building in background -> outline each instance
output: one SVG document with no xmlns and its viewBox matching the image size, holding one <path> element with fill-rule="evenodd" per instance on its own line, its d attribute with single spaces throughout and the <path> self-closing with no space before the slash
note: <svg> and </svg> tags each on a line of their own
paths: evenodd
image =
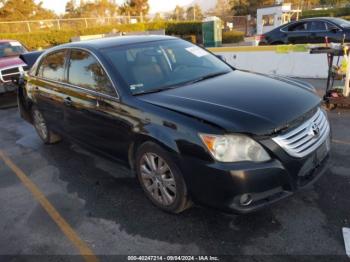
<svg viewBox="0 0 350 262">
<path fill-rule="evenodd" d="M 292 5 L 289 3 L 281 4 L 273 6 L 257 9 L 257 34 L 260 35 L 268 32 L 276 28 L 293 20 L 298 20 L 301 12 L 299 9 L 295 10 L 292 9 Z"/>
</svg>

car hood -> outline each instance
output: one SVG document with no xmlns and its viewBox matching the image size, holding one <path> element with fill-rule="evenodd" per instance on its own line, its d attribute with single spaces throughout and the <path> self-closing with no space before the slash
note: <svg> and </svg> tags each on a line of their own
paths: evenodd
<svg viewBox="0 0 350 262">
<path fill-rule="evenodd" d="M 156 93 L 138 96 L 143 101 L 206 121 L 222 128 L 228 132 L 233 132 L 246 133 L 258 135 L 268 135 L 274 133 L 301 118 L 312 110 L 320 103 L 320 99 L 312 90 L 309 85 L 305 85 L 301 82 L 286 78 L 273 76 L 275 77 L 236 70 L 232 72 L 218 77 L 193 84 Z"/>
<path fill-rule="evenodd" d="M 0 58 L 0 69 L 2 69 L 8 67 L 12 67 L 16 66 L 25 65 L 25 63 L 17 56 L 12 56 L 10 57 L 6 57 Z"/>
</svg>

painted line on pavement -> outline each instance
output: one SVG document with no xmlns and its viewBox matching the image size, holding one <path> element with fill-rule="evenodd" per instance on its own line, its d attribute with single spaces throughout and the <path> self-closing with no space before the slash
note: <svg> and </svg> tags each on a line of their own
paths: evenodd
<svg viewBox="0 0 350 262">
<path fill-rule="evenodd" d="M 349 258 L 350 258 L 350 228 L 343 228 L 343 234 L 345 246 L 346 253 Z"/>
<path fill-rule="evenodd" d="M 33 196 L 54 221 L 64 234 L 79 251 L 82 256 L 86 262 L 98 262 L 99 260 L 93 252 L 89 247 L 78 235 L 68 223 L 60 214 L 40 190 L 28 177 L 4 152 L 0 149 L 0 157 L 5 163 L 16 175 Z"/>
<path fill-rule="evenodd" d="M 335 139 L 333 139 L 332 142 L 337 144 L 350 145 L 350 142 L 346 141 L 339 140 Z"/>
</svg>

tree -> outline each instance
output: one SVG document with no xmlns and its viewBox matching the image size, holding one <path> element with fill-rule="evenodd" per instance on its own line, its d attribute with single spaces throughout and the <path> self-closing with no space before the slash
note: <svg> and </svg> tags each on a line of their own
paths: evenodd
<svg viewBox="0 0 350 262">
<path fill-rule="evenodd" d="M 320 4 L 322 5 L 336 7 L 342 7 L 349 3 L 349 1 L 347 0 L 320 0 Z"/>
<path fill-rule="evenodd" d="M 186 16 L 187 20 L 189 20 L 196 21 L 194 20 L 201 21 L 203 18 L 203 16 L 201 8 L 198 4 L 194 4 L 196 5 L 187 8 L 186 12 Z"/>
<path fill-rule="evenodd" d="M 185 12 L 184 8 L 178 5 L 177 5 L 174 10 L 172 16 L 171 14 L 171 19 L 178 21 L 182 21 L 186 20 L 185 17 Z"/>
<path fill-rule="evenodd" d="M 316 7 L 320 5 L 320 0 L 286 0 L 285 3 L 291 3 L 293 8 L 297 9 L 298 8 L 305 10 L 310 9 L 314 7 Z"/>
<path fill-rule="evenodd" d="M 74 1 L 72 0 L 66 3 L 66 13 L 65 17 L 67 18 L 74 17 L 112 17 L 118 14 L 118 7 L 115 3 L 114 1 L 106 0 L 97 0 L 93 2 L 86 2 L 82 1 L 80 2 L 80 6 L 76 6 Z"/>
<path fill-rule="evenodd" d="M 157 12 L 154 16 L 152 20 L 154 22 L 161 22 L 165 21 L 164 17 L 161 13 Z"/>
<path fill-rule="evenodd" d="M 235 15 L 239 16 L 242 15 L 249 15 L 256 16 L 256 13 L 257 9 L 266 6 L 270 6 L 275 4 L 275 0 L 231 0 L 230 2 Z"/>
<path fill-rule="evenodd" d="M 50 10 L 46 9 L 42 7 L 42 2 L 37 3 L 33 0 L 8 0 L 6 1 L 1 1 L 2 5 L 0 9 L 0 16 L 3 21 L 30 20 L 49 19 L 53 19 L 57 17 L 54 12 Z"/>
<path fill-rule="evenodd" d="M 232 10 L 231 1 L 229 0 L 217 0 L 217 2 L 215 8 L 213 12 L 215 15 L 216 16 L 220 17 L 223 21 L 224 20 L 226 16 L 227 17 L 232 15 Z"/>
<path fill-rule="evenodd" d="M 128 15 L 134 16 L 147 15 L 149 12 L 150 7 L 149 6 L 148 0 L 127 0 L 124 4 L 121 9 L 123 14 Z"/>
</svg>

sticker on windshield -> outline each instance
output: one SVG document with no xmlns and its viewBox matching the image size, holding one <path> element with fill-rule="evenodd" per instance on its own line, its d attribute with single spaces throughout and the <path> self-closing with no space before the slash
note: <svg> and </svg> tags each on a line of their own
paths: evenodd
<svg viewBox="0 0 350 262">
<path fill-rule="evenodd" d="M 13 46 L 20 46 L 22 45 L 18 42 L 10 42 L 10 45 Z"/>
<path fill-rule="evenodd" d="M 192 47 L 186 48 L 187 51 L 194 55 L 198 57 L 202 57 L 208 55 L 208 53 L 204 50 L 198 47 L 194 46 Z"/>
</svg>

